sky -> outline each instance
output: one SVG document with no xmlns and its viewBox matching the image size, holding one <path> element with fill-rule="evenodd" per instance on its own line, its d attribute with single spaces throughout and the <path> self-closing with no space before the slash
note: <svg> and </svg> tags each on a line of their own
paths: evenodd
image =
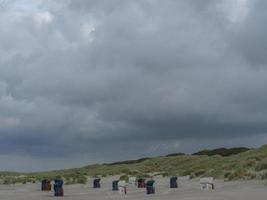
<svg viewBox="0 0 267 200">
<path fill-rule="evenodd" d="M 82 166 L 95 163 L 101 163 L 181 152 L 189 153 L 208 148 L 242 146 L 257 147 L 267 143 L 267 30 L 266 26 L 267 14 L 267 1 L 263 0 L 178 0 L 18 0 L 0 0 L 0 170 L 17 171 L 41 171 Z"/>
</svg>

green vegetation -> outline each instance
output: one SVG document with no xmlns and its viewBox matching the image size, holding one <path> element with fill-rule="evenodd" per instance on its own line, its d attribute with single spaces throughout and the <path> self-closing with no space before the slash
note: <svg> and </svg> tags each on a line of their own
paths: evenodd
<svg viewBox="0 0 267 200">
<path fill-rule="evenodd" d="M 167 157 L 172 157 L 177 156 L 186 155 L 183 153 L 172 153 L 174 154 L 169 154 L 165 156 Z"/>
<path fill-rule="evenodd" d="M 243 147 L 239 147 L 237 148 L 228 148 L 230 149 L 224 148 L 220 148 L 212 150 L 205 150 L 192 154 L 195 155 L 206 155 L 211 156 L 215 155 L 228 156 L 234 155 L 245 152 L 251 149 Z"/>
<path fill-rule="evenodd" d="M 121 175 L 121 180 L 127 180 L 129 176 L 146 177 L 151 173 L 166 176 L 184 176 L 188 175 L 192 178 L 207 176 L 223 179 L 227 181 L 243 179 L 245 180 L 254 179 L 267 179 L 267 145 L 260 148 L 248 150 L 244 152 L 232 154 L 227 156 L 215 155 L 194 155 L 172 154 L 168 156 L 164 156 L 153 158 L 148 158 L 108 164 L 89 165 L 85 167 L 72 169 L 53 171 L 49 172 L 22 174 L 4 172 L 0 173 L 0 183 L 2 184 L 25 183 L 39 181 L 44 178 L 53 179 L 58 176 L 63 177 L 65 180 L 66 184 L 84 184 L 87 182 L 87 178 L 96 176 L 103 177 L 111 175 Z"/>
<path fill-rule="evenodd" d="M 118 162 L 111 163 L 109 164 L 105 164 L 108 165 L 113 165 L 128 164 L 135 164 L 140 163 L 147 160 L 150 160 L 152 158 L 140 158 L 142 159 L 134 160 L 130 160 Z"/>
<path fill-rule="evenodd" d="M 128 182 L 129 180 L 129 179 L 128 175 L 123 175 L 121 176 L 120 176 L 119 180 Z"/>
</svg>

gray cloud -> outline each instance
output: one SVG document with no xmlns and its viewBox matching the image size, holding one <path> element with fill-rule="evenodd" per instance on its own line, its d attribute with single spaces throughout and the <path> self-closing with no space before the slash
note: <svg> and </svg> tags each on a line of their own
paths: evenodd
<svg viewBox="0 0 267 200">
<path fill-rule="evenodd" d="M 193 1 L 176 1 L 168 0 L 163 2 L 158 0 L 130 1 L 91 0 L 87 1 L 76 0 L 62 1 L 33 1 L 29 0 L 24 2 L 14 1 L 1 9 L 0 18 L 0 122 L 0 148 L 2 156 L 25 156 L 32 162 L 36 160 L 52 160 L 56 158 L 63 161 L 35 168 L 40 169 L 65 166 L 74 166 L 70 158 L 82 154 L 76 163 L 82 163 L 113 160 L 181 151 L 191 152 L 187 145 L 192 147 L 191 151 L 224 141 L 224 145 L 258 145 L 266 141 L 265 135 L 267 128 L 266 90 L 267 80 L 265 52 L 266 29 L 264 27 L 266 2 L 258 0 L 251 2 L 241 0 L 216 2 L 208 0 L 199 2 Z M 241 138 L 235 144 L 227 142 L 234 138 Z M 139 148 L 139 153 L 126 147 Z M 33 170 L 26 165 L 23 170 Z M 201 139 L 203 144 L 193 141 Z M 111 156 L 121 153 L 120 157 Z M 144 141 L 151 141 L 147 146 Z M 7 164 L 1 168 L 9 168 Z"/>
</svg>

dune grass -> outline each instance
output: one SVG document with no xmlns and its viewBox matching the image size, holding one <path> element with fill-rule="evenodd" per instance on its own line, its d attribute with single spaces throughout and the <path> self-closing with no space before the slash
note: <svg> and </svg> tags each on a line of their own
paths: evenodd
<svg viewBox="0 0 267 200">
<path fill-rule="evenodd" d="M 218 155 L 209 156 L 207 155 L 187 155 L 179 154 L 172 156 L 166 156 L 142 159 L 137 162 L 132 161 L 128 162 L 127 161 L 110 164 L 106 164 L 90 165 L 85 167 L 72 169 L 52 171 L 48 172 L 23 174 L 6 172 L 0 173 L 0 183 L 5 184 L 23 183 L 39 181 L 45 178 L 53 179 L 57 177 L 64 177 L 66 184 L 85 184 L 88 177 L 101 176 L 103 177 L 111 175 L 122 175 L 142 177 L 146 177 L 152 173 L 167 176 L 186 176 L 188 175 L 192 178 L 207 176 L 211 176 L 219 179 L 223 179 L 227 181 L 245 179 L 267 179 L 267 144 L 257 149 L 250 150 L 242 153 L 225 157 Z"/>
</svg>

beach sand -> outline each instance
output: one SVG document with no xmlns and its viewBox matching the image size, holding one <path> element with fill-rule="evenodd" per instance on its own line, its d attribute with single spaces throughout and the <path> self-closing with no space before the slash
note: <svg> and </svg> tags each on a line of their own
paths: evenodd
<svg viewBox="0 0 267 200">
<path fill-rule="evenodd" d="M 179 188 L 175 189 L 169 189 L 169 179 L 160 177 L 156 178 L 156 194 L 150 195 L 146 195 L 145 189 L 138 189 L 133 185 L 129 185 L 127 195 L 121 195 L 117 192 L 111 192 L 111 181 L 114 179 L 110 177 L 108 178 L 104 178 L 101 182 L 102 188 L 98 189 L 93 189 L 90 179 L 87 185 L 64 185 L 65 197 L 53 197 L 53 192 L 44 192 L 40 191 L 40 184 L 18 184 L 9 186 L 5 185 L 0 185 L 0 200 L 38 200 L 53 199 L 88 200 L 103 200 L 107 199 L 114 200 L 122 199 L 137 200 L 155 199 L 156 200 L 196 200 L 267 200 L 267 187 L 263 181 L 246 181 L 226 182 L 219 180 L 215 181 L 215 191 L 201 191 L 199 184 L 199 179 L 188 180 L 184 178 L 179 180 Z"/>
</svg>

